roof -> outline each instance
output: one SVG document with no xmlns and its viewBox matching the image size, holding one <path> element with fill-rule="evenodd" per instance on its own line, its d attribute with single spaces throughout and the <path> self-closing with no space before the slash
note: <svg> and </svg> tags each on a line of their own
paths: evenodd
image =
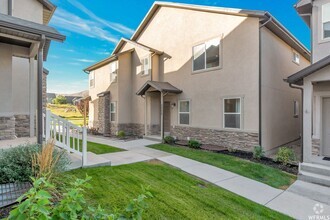
<svg viewBox="0 0 330 220">
<path fill-rule="evenodd" d="M 266 27 L 270 29 L 274 33 L 278 36 L 284 41 L 298 52 L 302 54 L 306 59 L 310 60 L 310 52 L 300 41 L 296 39 L 294 35 L 290 33 L 287 29 L 268 12 L 267 11 L 253 10 L 246 10 L 242 9 L 228 8 L 209 6 L 196 5 L 188 4 L 177 3 L 167 2 L 160 2 L 156 1 L 153 5 L 131 38 L 131 41 L 138 41 L 138 39 L 141 34 L 146 26 L 151 22 L 152 18 L 156 13 L 160 7 L 171 7 L 192 10 L 207 12 L 216 13 L 226 14 L 239 16 L 254 17 L 260 18 L 262 23 L 265 23 Z M 271 17 L 271 21 L 266 23 L 266 22 Z"/>
<path fill-rule="evenodd" d="M 311 18 L 312 8 L 312 0 L 299 0 L 294 6 L 296 10 L 300 15 L 302 18 L 306 23 L 309 27 L 311 25 L 310 16 Z"/>
<path fill-rule="evenodd" d="M 43 74 L 44 72 L 47 76 L 49 74 L 49 70 L 45 68 L 43 68 Z"/>
<path fill-rule="evenodd" d="M 330 55 L 313 64 L 304 69 L 303 69 L 296 73 L 290 76 L 285 80 L 290 84 L 303 85 L 303 79 L 308 76 L 329 65 L 330 65 Z"/>
<path fill-rule="evenodd" d="M 51 1 L 47 0 L 38 0 L 44 7 L 51 11 L 55 10 L 56 8 L 56 7 Z"/>
<path fill-rule="evenodd" d="M 23 32 L 25 33 L 37 35 L 39 36 L 43 34 L 45 35 L 46 39 L 58 41 L 63 42 L 66 38 L 65 36 L 61 34 L 55 29 L 46 25 L 40 24 L 22 19 L 8 15 L 2 14 L 0 14 L 0 28 L 4 28 L 9 29 L 15 31 Z"/>
<path fill-rule="evenodd" d="M 133 45 L 148 51 L 158 54 L 162 54 L 164 53 L 160 51 L 145 45 L 140 43 L 136 42 L 123 38 L 121 38 L 121 39 L 117 45 L 112 53 L 113 54 L 117 54 L 123 46 L 127 43 L 129 43 Z"/>
<path fill-rule="evenodd" d="M 167 82 L 151 81 L 147 81 L 137 92 L 136 94 L 139 95 L 144 95 L 146 91 L 150 88 L 153 88 L 158 91 L 163 92 L 173 93 L 178 94 L 182 93 L 182 90 L 180 90 L 169 83 Z"/>
<path fill-rule="evenodd" d="M 89 72 L 101 67 L 116 60 L 118 60 L 118 56 L 123 55 L 121 54 L 129 53 L 133 51 L 134 51 L 134 49 L 130 49 L 132 50 L 125 51 L 121 53 L 115 54 L 112 55 L 92 65 L 88 67 L 87 67 L 83 70 L 84 72 L 89 74 Z"/>
</svg>

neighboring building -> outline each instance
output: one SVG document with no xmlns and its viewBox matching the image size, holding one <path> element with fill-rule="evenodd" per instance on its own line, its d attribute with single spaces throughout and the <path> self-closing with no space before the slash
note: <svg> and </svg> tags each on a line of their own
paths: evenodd
<svg viewBox="0 0 330 220">
<path fill-rule="evenodd" d="M 52 102 L 53 104 L 53 99 L 57 98 L 56 97 L 56 94 L 54 93 L 47 93 L 47 103 L 51 104 Z"/>
<path fill-rule="evenodd" d="M 300 166 L 300 178 L 312 182 L 330 186 L 330 0 L 302 0 L 297 3 L 296 8 L 298 12 L 306 22 L 311 29 L 312 33 L 312 64 L 306 68 L 289 77 L 287 81 L 292 86 L 296 86 L 303 91 L 303 105 L 302 109 L 303 115 L 303 162 Z"/>
<path fill-rule="evenodd" d="M 57 7 L 47 0 L 8 0 L 0 0 L 0 78 L 0 98 L 1 102 L 0 109 L 0 140 L 26 136 L 36 136 L 35 131 L 37 128 L 38 140 L 41 143 L 42 135 L 41 129 L 42 125 L 42 110 L 46 102 L 46 77 L 49 71 L 43 68 L 43 63 L 47 58 L 50 42 L 53 40 L 62 42 L 66 37 L 57 32 L 54 28 L 47 26 L 56 8 Z M 37 120 L 38 126 L 35 125 Z"/>
<path fill-rule="evenodd" d="M 268 153 L 274 152 L 275 148 L 300 138 L 300 124 L 299 115 L 294 113 L 294 106 L 301 102 L 300 92 L 287 86 L 283 79 L 293 72 L 298 71 L 310 65 L 310 52 L 273 17 L 267 12 L 160 2 L 156 2 L 152 7 L 130 40 L 122 39 L 115 48 L 111 56 L 85 69 L 89 76 L 89 93 L 91 97 L 89 119 L 89 126 L 98 128 L 103 135 L 115 134 L 119 130 L 124 130 L 128 133 L 147 136 L 154 135 L 161 137 L 169 134 L 182 140 L 197 139 L 204 143 L 249 150 L 260 143 Z"/>
</svg>

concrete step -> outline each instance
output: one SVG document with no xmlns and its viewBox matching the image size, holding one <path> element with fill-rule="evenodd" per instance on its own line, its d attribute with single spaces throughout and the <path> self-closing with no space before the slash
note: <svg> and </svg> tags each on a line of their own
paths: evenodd
<svg viewBox="0 0 330 220">
<path fill-rule="evenodd" d="M 162 142 L 161 136 L 156 136 L 153 135 L 149 136 L 143 136 L 143 140 L 144 139 L 152 141 Z"/>
<path fill-rule="evenodd" d="M 326 176 L 330 177 L 330 167 L 328 166 L 318 164 L 310 163 L 301 163 L 300 166 L 300 171 L 304 171 L 317 174 Z"/>
<path fill-rule="evenodd" d="M 292 192 L 299 195 L 309 198 L 322 203 L 325 204 L 330 205 L 330 187 L 323 186 L 316 184 L 311 183 L 303 181 L 297 180 L 296 182 L 289 187 L 287 191 Z"/>
<path fill-rule="evenodd" d="M 310 172 L 300 170 L 298 177 L 298 180 L 300 180 L 311 183 L 318 184 L 324 186 L 330 187 L 330 177 L 328 176 L 318 174 Z"/>
</svg>

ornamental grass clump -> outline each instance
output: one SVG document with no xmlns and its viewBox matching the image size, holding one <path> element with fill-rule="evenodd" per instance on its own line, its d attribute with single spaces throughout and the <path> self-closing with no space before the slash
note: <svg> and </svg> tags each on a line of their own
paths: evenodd
<svg viewBox="0 0 330 220">
<path fill-rule="evenodd" d="M 49 142 L 42 147 L 40 151 L 32 155 L 32 169 L 33 175 L 35 178 L 39 178 L 44 177 L 48 179 L 52 178 L 53 175 L 55 175 L 60 172 L 65 170 L 65 167 L 69 162 L 68 158 L 64 159 L 66 156 L 66 152 L 64 151 L 60 151 L 55 149 L 55 144 L 54 140 L 50 140 Z"/>
</svg>

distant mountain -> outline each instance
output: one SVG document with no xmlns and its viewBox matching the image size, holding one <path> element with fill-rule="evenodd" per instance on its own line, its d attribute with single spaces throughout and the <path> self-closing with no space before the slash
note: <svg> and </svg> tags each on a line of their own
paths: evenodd
<svg viewBox="0 0 330 220">
<path fill-rule="evenodd" d="M 87 90 L 85 90 L 80 92 L 69 94 L 59 94 L 64 96 L 79 97 L 87 97 L 89 95 L 89 91 Z M 58 93 L 57 95 L 59 95 Z"/>
</svg>

